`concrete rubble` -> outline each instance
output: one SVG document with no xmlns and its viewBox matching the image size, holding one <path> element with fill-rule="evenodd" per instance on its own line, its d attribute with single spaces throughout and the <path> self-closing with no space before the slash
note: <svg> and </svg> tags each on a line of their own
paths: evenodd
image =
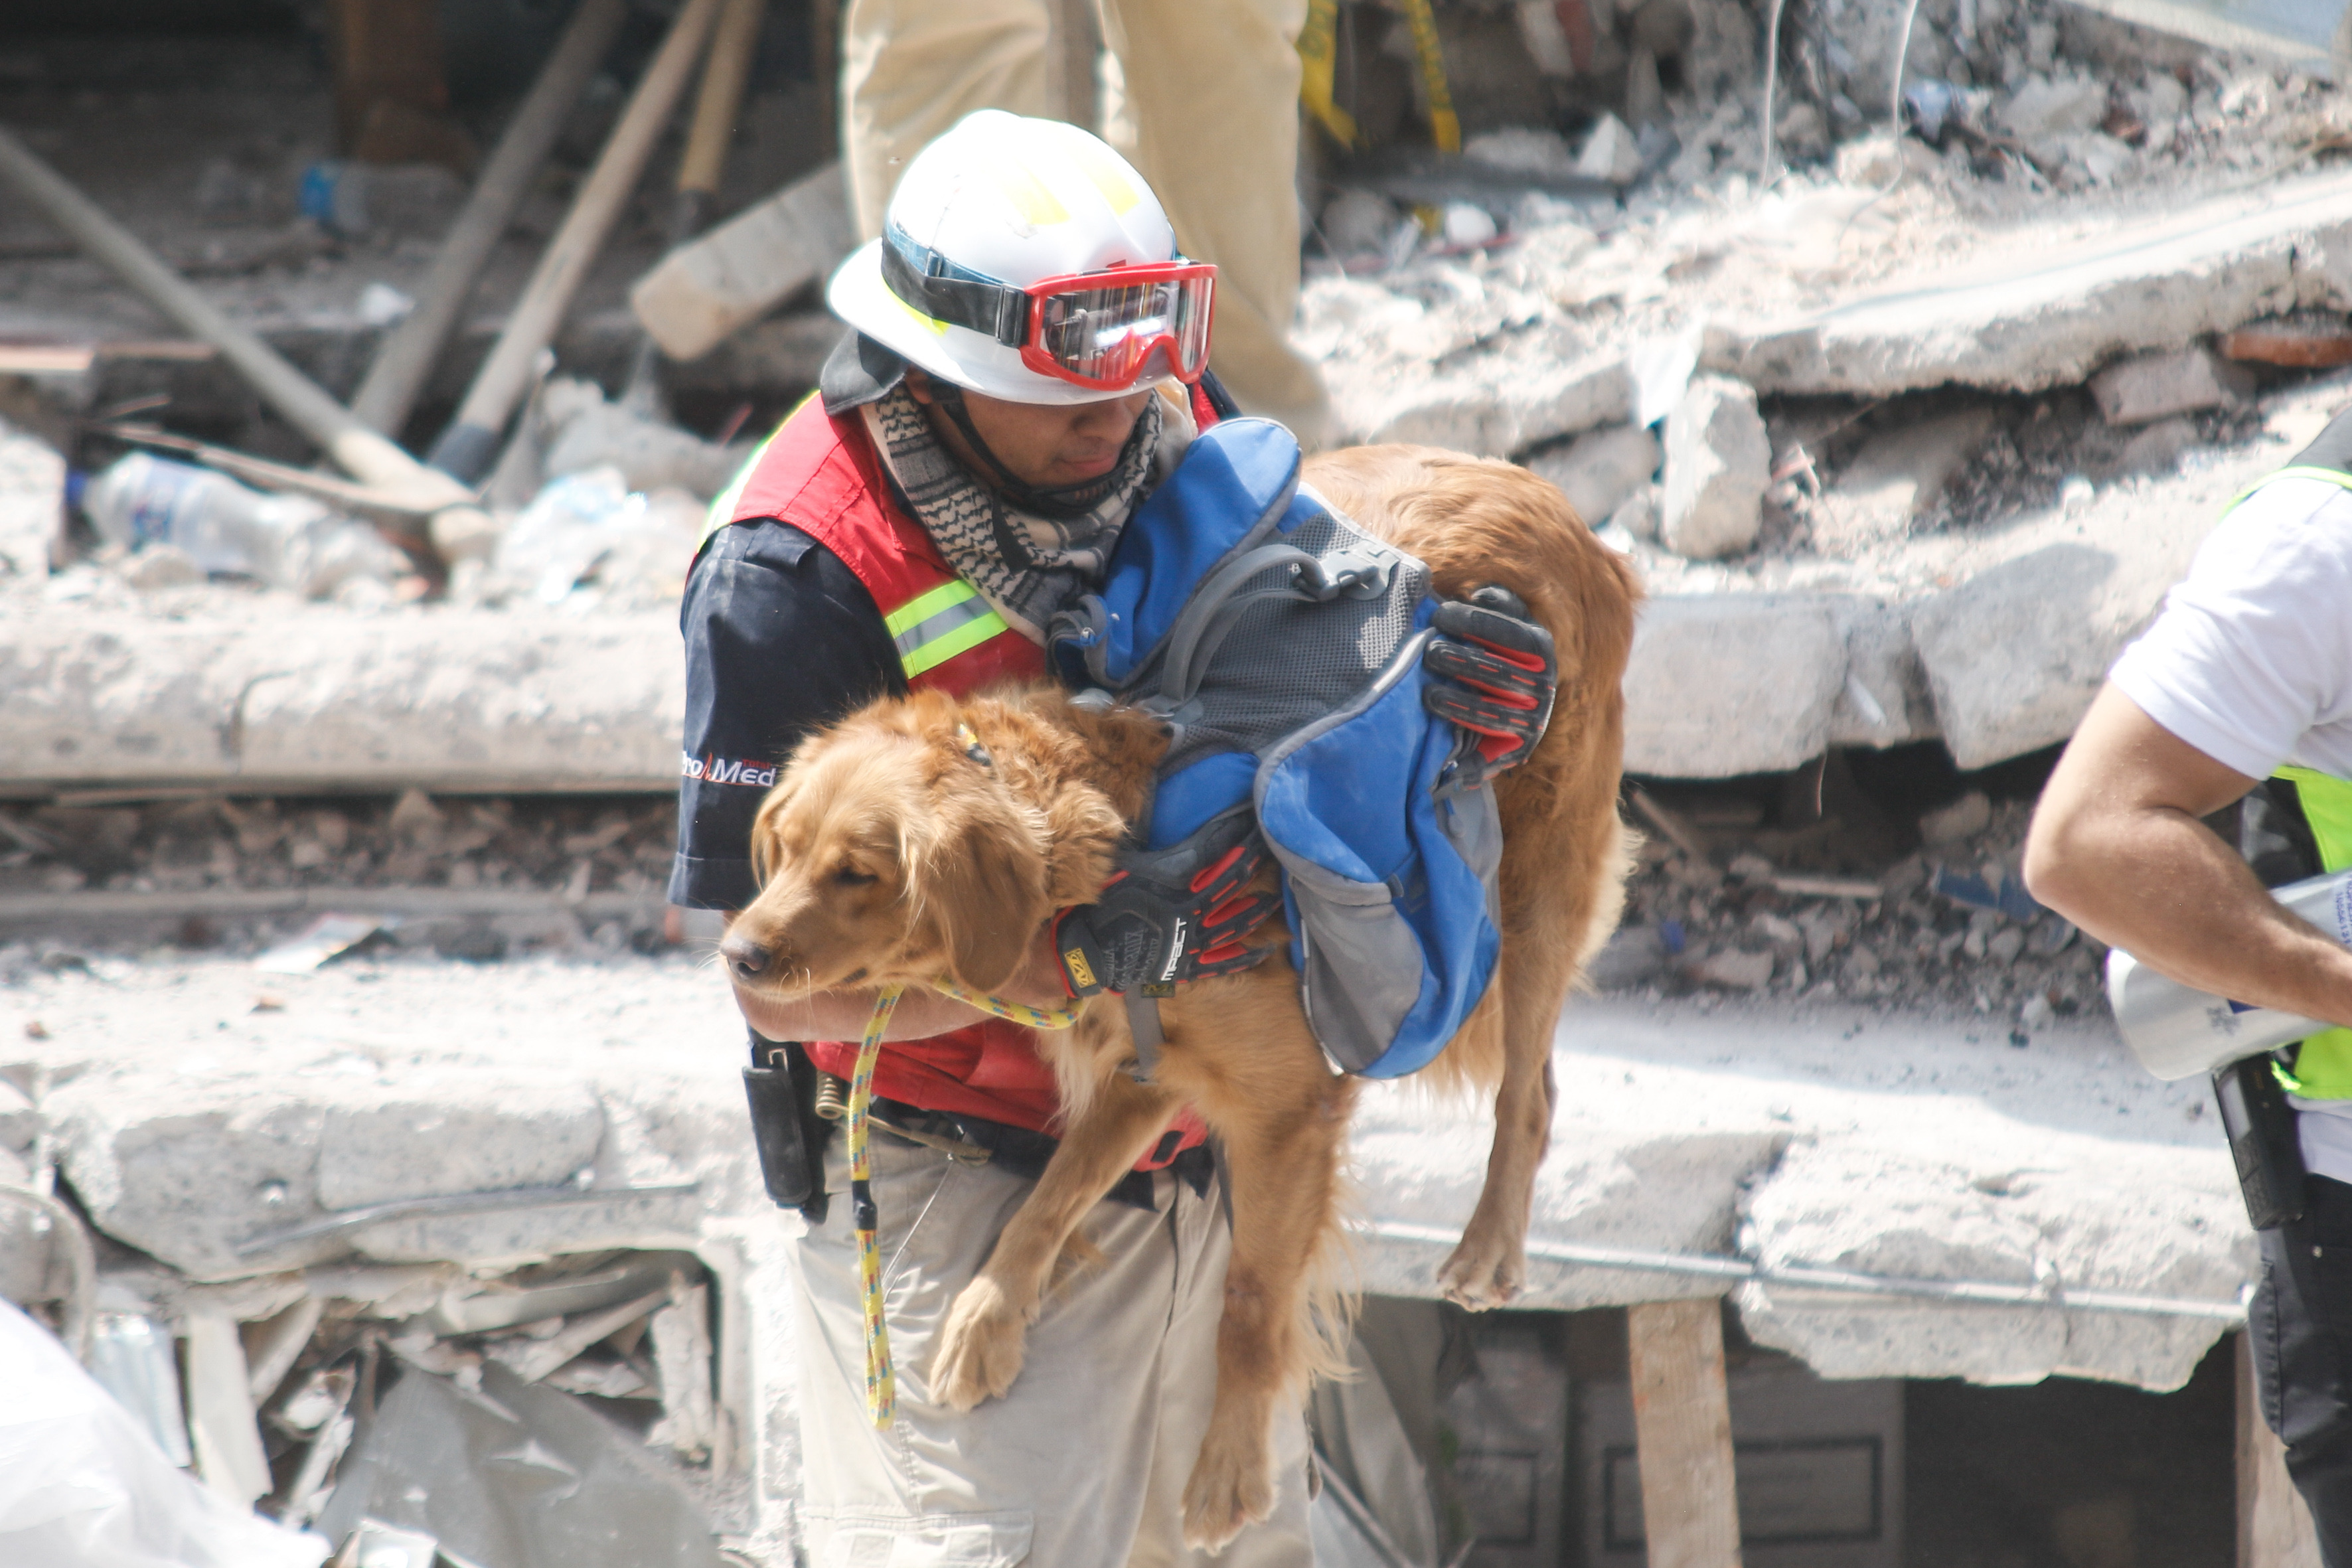
<svg viewBox="0 0 2352 1568">
<path fill-rule="evenodd" d="M 388 1349 L 445 1376 L 501 1357 L 528 1374 L 556 1323 L 514 1338 L 462 1299 L 467 1273 L 494 1284 L 526 1265 L 592 1253 L 692 1255 L 716 1292 L 714 1415 L 671 1404 L 671 1421 L 718 1423 L 697 1481 L 726 1539 L 773 1543 L 788 1532 L 798 1464 L 789 1317 L 755 1309 L 781 1292 L 782 1247 L 799 1221 L 768 1203 L 751 1159 L 730 1042 L 740 1030 L 726 995 L 692 955 L 528 958 L 488 968 L 393 953 L 356 955 L 307 975 L 268 977 L 277 1004 L 257 1012 L 255 970 L 233 953 L 42 964 L 22 946 L 0 949 L 0 1032 L 48 1077 L 32 1112 L 59 1169 L 110 1245 L 102 1286 L 121 1310 L 266 1323 L 308 1298 L 361 1326 L 382 1321 Z M 2195 1086 L 2160 1084 L 2137 1072 L 2103 1025 L 2060 1021 L 2021 1053 L 2000 1029 L 1833 1005 L 1718 1002 L 1588 1001 L 1570 1007 L 1555 1059 L 1560 1105 L 1532 1226 L 1538 1239 L 1792 1262 L 1929 1278 L 2031 1281 L 2230 1303 L 2253 1267 L 2221 1141 Z M 1741 1298 L 1748 1331 L 1833 1376 L 1960 1376 L 2000 1383 L 2065 1372 L 2161 1389 L 2179 1386 L 2224 1322 L 2050 1309 L 1924 1309 L 1913 1301 L 1801 1297 L 1778 1289 Z M 1432 1105 L 1411 1084 L 1372 1088 L 1356 1123 L 1360 1208 L 1371 1223 L 1459 1226 L 1475 1197 L 1486 1113 Z M 1536 1262 L 1526 1306 L 1576 1308 L 1719 1291 L 1717 1280 Z M 1368 1237 L 1358 1247 L 1365 1287 L 1427 1298 L 1442 1248 Z M 365 1206 L 502 1190 L 510 1206 L 357 1222 L 303 1240 L 305 1229 Z M 692 1357 L 687 1322 L 655 1319 L 654 1359 Z M 564 1382 L 586 1392 L 633 1385 L 593 1356 Z M 616 1306 L 565 1307 L 583 1335 Z"/>
<path fill-rule="evenodd" d="M 1687 559 L 1706 560 L 1742 553 L 1751 546 L 1761 522 L 1760 500 L 1769 481 L 1770 450 L 1752 389 L 1724 377 L 1705 376 L 1695 379 L 1665 419 L 1664 487 L 1657 536 L 1663 546 Z"/>
<path fill-rule="evenodd" d="M 1341 438 L 1438 444 L 1527 463 L 1636 567 L 1648 591 L 1624 687 L 1642 848 L 1626 915 L 1557 1036 L 1558 1109 L 1532 1227 L 1538 1243 L 1646 1254 L 1654 1268 L 1535 1258 L 1522 1306 L 1569 1310 L 1724 1293 L 1721 1263 L 2024 1288 L 2036 1304 L 1992 1307 L 1747 1281 L 1731 1297 L 1747 1340 L 1834 1379 L 2081 1377 L 2173 1391 L 2207 1358 L 2258 1265 L 2203 1090 L 2144 1076 L 2104 1022 L 2096 944 L 2025 896 L 2017 866 L 2027 804 L 1986 779 L 1937 785 L 1889 816 L 1847 755 L 1936 741 L 1954 769 L 1986 769 L 2059 743 L 2235 493 L 2305 444 L 2352 393 L 2352 99 L 2307 70 L 2176 45 L 2037 0 L 1925 0 L 1902 82 L 1889 71 L 1904 8 L 1872 0 L 1812 0 L 1788 18 L 1767 168 L 1756 16 L 1736 0 L 1655 0 L 1566 27 L 1567 6 L 1441 7 L 1467 161 L 1427 166 L 1319 157 L 1297 345 L 1323 368 Z M 70 340 L 0 369 L 0 1183 L 62 1188 L 98 1235 L 101 1319 L 165 1346 L 184 1338 L 193 1459 L 213 1487 L 341 1535 L 415 1478 L 374 1427 L 456 1432 L 485 1387 L 523 1424 L 592 1406 L 626 1435 L 627 1477 L 755 1562 L 793 1561 L 800 1468 L 785 1247 L 800 1222 L 767 1201 L 743 1130 L 740 1020 L 706 963 L 709 925 L 663 907 L 684 692 L 675 608 L 705 503 L 809 384 L 838 333 L 806 287 L 848 243 L 838 165 L 813 166 L 814 93 L 751 111 L 731 222 L 656 268 L 652 225 L 623 226 L 483 489 L 497 545 L 445 571 L 415 540 L 307 574 L 221 572 L 173 541 L 105 543 L 68 462 L 104 468 L 125 407 L 292 467 L 312 457 L 224 368 L 0 213 L 0 336 Z M 163 163 L 109 195 L 166 255 L 340 396 L 406 305 L 460 191 L 443 170 L 370 174 L 322 221 L 297 220 L 283 175 L 320 152 L 222 93 L 199 118 L 247 148 L 199 171 Z M 1422 1300 L 1475 1196 L 1489 1121 L 1406 1085 L 1369 1085 L 1354 1132 L 1362 1286 Z M 1426 98 L 1402 24 L 1361 58 L 1360 118 L 1391 143 Z M 27 116 L 31 139 L 79 177 L 106 178 L 127 131 L 62 98 Z M 0 1295 L 50 1310 L 70 1292 L 37 1221 L 0 1205 Z M 661 417 L 614 395 L 638 340 L 630 295 L 672 350 Z M 539 193 L 482 293 L 509 298 L 562 205 Z M 463 328 L 426 400 L 461 391 L 498 323 Z M 2162 1299 L 2181 1310 L 2093 1310 L 2081 1292 Z M 358 1420 L 383 1371 L 401 1406 Z"/>
</svg>

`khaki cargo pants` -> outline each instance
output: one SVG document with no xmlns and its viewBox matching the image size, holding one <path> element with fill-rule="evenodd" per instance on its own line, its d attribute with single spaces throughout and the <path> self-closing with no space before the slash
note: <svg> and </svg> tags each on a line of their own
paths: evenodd
<svg viewBox="0 0 2352 1568">
<path fill-rule="evenodd" d="M 828 1163 L 831 1214 L 797 1246 L 793 1308 L 800 1354 L 805 1544 L 813 1568 L 1310 1568 L 1304 1417 L 1276 1423 L 1280 1490 L 1276 1514 L 1213 1559 L 1186 1550 L 1181 1538 L 1181 1497 L 1209 1419 L 1215 1382 L 1215 1342 L 1230 1237 L 1214 1185 L 1202 1196 L 1165 1173 L 1156 1177 L 1160 1213 L 1107 1201 L 1095 1206 L 1081 1229 L 1105 1258 L 1062 1286 L 1028 1334 L 1026 1363 L 1008 1395 L 959 1415 L 929 1403 L 928 1375 L 940 1326 L 1033 1184 L 993 1168 L 961 1164 L 877 1129 L 871 1149 L 898 1399 L 893 1426 L 877 1432 L 865 1412 L 863 1318 L 843 1139 L 835 1138 Z"/>
<path fill-rule="evenodd" d="M 1301 66 L 1294 46 L 1306 18 L 1306 0 L 1098 0 L 1107 50 L 1119 65 L 1126 110 L 1102 130 L 1149 181 L 1171 218 L 1184 254 L 1219 266 L 1212 366 L 1244 410 L 1284 422 L 1310 451 L 1328 440 L 1328 405 L 1318 372 L 1286 343 L 1299 289 L 1299 216 L 1296 183 Z M 1050 118 L 1046 57 L 1050 0 L 850 0 L 843 38 L 843 144 L 856 216 L 864 237 L 878 237 L 887 199 L 906 162 L 968 113 L 988 108 Z"/>
</svg>

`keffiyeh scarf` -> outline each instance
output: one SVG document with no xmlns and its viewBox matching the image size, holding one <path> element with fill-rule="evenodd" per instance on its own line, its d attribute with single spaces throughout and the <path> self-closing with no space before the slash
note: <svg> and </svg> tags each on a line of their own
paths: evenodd
<svg viewBox="0 0 2352 1568">
<path fill-rule="evenodd" d="M 1160 395 L 1148 399 L 1101 500 L 1076 518 L 1055 519 L 1022 512 L 978 480 L 935 435 L 923 406 L 902 385 L 861 409 L 876 450 L 915 515 L 950 564 L 1011 626 L 1039 643 L 1053 615 L 1099 586 L 1108 560 L 1135 507 L 1177 462 L 1195 432 L 1190 416 Z"/>
</svg>

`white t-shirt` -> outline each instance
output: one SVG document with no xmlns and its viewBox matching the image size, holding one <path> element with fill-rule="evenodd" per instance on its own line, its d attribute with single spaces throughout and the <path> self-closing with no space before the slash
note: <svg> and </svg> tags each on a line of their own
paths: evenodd
<svg viewBox="0 0 2352 1568">
<path fill-rule="evenodd" d="M 2284 762 L 2352 779 L 2352 491 L 2323 479 L 2291 479 L 2269 483 L 2228 515 L 2210 536 L 2147 632 L 2126 649 L 2109 674 L 2113 683 L 2165 730 L 2237 773 L 2264 779 Z M 2300 1138 L 2308 1170 L 2352 1184 L 2352 1101 L 2296 1101 Z"/>
</svg>

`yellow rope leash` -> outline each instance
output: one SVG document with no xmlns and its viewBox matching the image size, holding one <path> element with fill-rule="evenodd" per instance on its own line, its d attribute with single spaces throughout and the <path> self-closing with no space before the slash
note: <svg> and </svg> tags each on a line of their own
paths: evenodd
<svg viewBox="0 0 2352 1568">
<path fill-rule="evenodd" d="M 884 1035 L 905 988 L 901 984 L 879 988 L 852 1073 L 847 1110 L 853 1223 L 856 1237 L 865 1324 L 866 1405 L 876 1427 L 887 1430 L 895 1415 L 895 1376 L 888 1343 L 878 1237 L 878 1207 L 872 1194 L 869 1153 L 873 1083 Z M 1072 1002 L 1052 1012 L 973 993 L 950 981 L 933 982 L 939 992 L 1015 1023 L 1043 1030 L 1072 1027 L 1083 1010 L 1083 1003 Z"/>
<path fill-rule="evenodd" d="M 1084 1002 L 1071 1001 L 1053 1010 L 1043 1010 L 995 996 L 976 994 L 950 981 L 942 979 L 930 982 L 934 989 L 950 998 L 982 1009 L 1006 1020 L 1037 1029 L 1058 1030 L 1073 1027 L 1084 1011 Z"/>
<path fill-rule="evenodd" d="M 895 1415 L 895 1381 L 887 1339 L 878 1237 L 878 1210 L 871 1193 L 869 1155 L 870 1115 L 874 1076 L 884 1035 L 904 987 L 894 985 L 881 988 L 861 1041 L 852 1077 L 848 1110 L 848 1130 L 853 1219 L 858 1245 L 858 1265 L 865 1315 L 866 1405 L 876 1427 L 887 1430 Z"/>
</svg>

